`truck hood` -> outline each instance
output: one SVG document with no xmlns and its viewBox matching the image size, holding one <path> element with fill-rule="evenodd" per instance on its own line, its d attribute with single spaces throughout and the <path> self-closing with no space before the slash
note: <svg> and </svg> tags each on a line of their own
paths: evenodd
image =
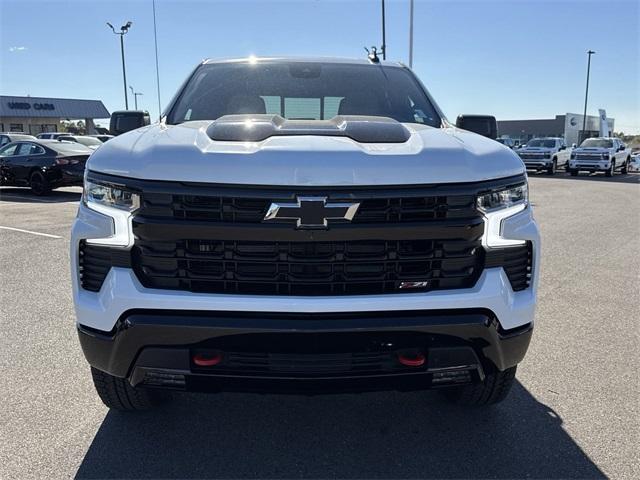
<svg viewBox="0 0 640 480">
<path fill-rule="evenodd" d="M 175 125 L 154 124 L 119 136 L 107 142 L 92 154 L 88 163 L 88 170 L 115 175 L 140 179 L 231 184 L 320 186 L 359 185 L 405 185 L 473 182 L 513 176 L 526 172 L 522 160 L 509 148 L 487 138 L 452 127 L 440 129 L 413 124 L 404 124 L 410 132 L 410 139 L 403 143 L 360 143 L 345 137 L 305 135 L 301 136 L 274 136 L 259 142 L 212 141 L 205 131 L 211 122 L 198 121 Z"/>
</svg>

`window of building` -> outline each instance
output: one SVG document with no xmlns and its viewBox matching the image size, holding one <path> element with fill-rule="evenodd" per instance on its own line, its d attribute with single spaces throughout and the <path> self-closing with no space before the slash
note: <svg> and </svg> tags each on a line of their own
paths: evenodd
<svg viewBox="0 0 640 480">
<path fill-rule="evenodd" d="M 23 124 L 10 124 L 9 127 L 9 131 L 12 132 L 23 132 Z"/>
</svg>

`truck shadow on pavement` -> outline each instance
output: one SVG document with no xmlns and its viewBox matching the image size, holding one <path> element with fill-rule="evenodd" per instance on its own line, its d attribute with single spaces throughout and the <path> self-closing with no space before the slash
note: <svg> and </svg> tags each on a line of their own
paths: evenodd
<svg viewBox="0 0 640 480">
<path fill-rule="evenodd" d="M 0 189 L 0 202 L 23 203 L 64 203 L 79 202 L 82 194 L 82 189 L 74 189 L 78 191 L 68 190 L 54 190 L 50 192 L 50 194 L 43 196 L 37 196 L 32 193 L 30 189 L 26 188 L 20 188 L 4 187 Z"/>
<path fill-rule="evenodd" d="M 536 400 L 521 384 L 517 383 L 506 401 L 496 407 L 469 409 L 444 404 L 435 392 L 397 392 L 309 397 L 228 394 L 212 395 L 180 395 L 170 404 L 155 411 L 138 414 L 111 412 L 107 414 L 77 472 L 77 478 L 168 478 L 428 478 L 606 478 L 603 474 L 564 430 L 561 418 L 550 408 Z"/>
</svg>

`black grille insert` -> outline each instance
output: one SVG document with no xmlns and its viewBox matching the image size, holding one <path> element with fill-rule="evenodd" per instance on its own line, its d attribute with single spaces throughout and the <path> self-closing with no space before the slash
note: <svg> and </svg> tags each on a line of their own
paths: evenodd
<svg viewBox="0 0 640 480">
<path fill-rule="evenodd" d="M 481 271 L 484 258 L 479 236 L 468 240 L 353 241 L 291 242 L 261 242 L 210 240 L 186 240 L 171 242 L 157 242 L 138 239 L 134 251 L 134 267 L 143 285 L 152 288 L 187 290 L 195 292 L 282 295 L 347 295 L 421 291 L 437 289 L 466 288 L 474 285 Z M 402 282 L 427 282 L 420 288 L 402 289 Z"/>
<path fill-rule="evenodd" d="M 532 243 L 528 241 L 525 245 L 513 247 L 507 247 L 499 249 L 493 249 L 487 252 L 486 257 L 486 268 L 502 266 L 507 276 L 514 291 L 520 291 L 529 287 L 532 279 Z"/>
<path fill-rule="evenodd" d="M 110 247 L 87 244 L 85 240 L 81 240 L 79 246 L 79 257 L 78 259 L 80 284 L 83 289 L 95 292 L 100 291 L 103 283 L 112 266 L 131 267 L 131 259 L 130 250 L 117 249 Z"/>
</svg>

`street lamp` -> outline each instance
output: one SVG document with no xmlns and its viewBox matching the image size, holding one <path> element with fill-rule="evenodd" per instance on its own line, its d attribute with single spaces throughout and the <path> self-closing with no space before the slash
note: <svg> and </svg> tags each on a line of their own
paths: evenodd
<svg viewBox="0 0 640 480">
<path fill-rule="evenodd" d="M 111 23 L 107 22 L 107 26 L 110 27 L 114 34 L 120 36 L 121 53 L 122 61 L 123 77 L 123 81 L 125 101 L 125 109 L 128 110 L 128 102 L 127 89 L 126 74 L 123 37 L 127 34 L 133 22 L 129 21 L 126 24 L 120 27 L 120 32 L 117 32 Z"/>
<path fill-rule="evenodd" d="M 590 63 L 591 55 L 595 54 L 595 51 L 590 50 L 587 52 L 588 54 L 587 76 L 586 83 L 585 99 L 584 108 L 583 121 L 582 132 L 582 136 L 581 143 L 586 137 L 586 121 L 587 109 L 588 91 L 589 85 L 590 67 Z"/>
<path fill-rule="evenodd" d="M 386 60 L 386 33 L 385 4 L 385 0 L 381 1 L 382 24 L 382 44 L 381 48 L 383 57 L 383 60 Z"/>
<path fill-rule="evenodd" d="M 409 31 L 409 69 L 413 68 L 413 44 L 414 10 L 414 0 L 410 0 Z"/>
<path fill-rule="evenodd" d="M 137 97 L 137 96 L 141 96 L 144 94 L 139 92 L 134 92 L 134 90 L 132 86 L 128 86 L 131 90 L 133 96 L 134 94 L 135 110 L 138 110 Z"/>
</svg>

